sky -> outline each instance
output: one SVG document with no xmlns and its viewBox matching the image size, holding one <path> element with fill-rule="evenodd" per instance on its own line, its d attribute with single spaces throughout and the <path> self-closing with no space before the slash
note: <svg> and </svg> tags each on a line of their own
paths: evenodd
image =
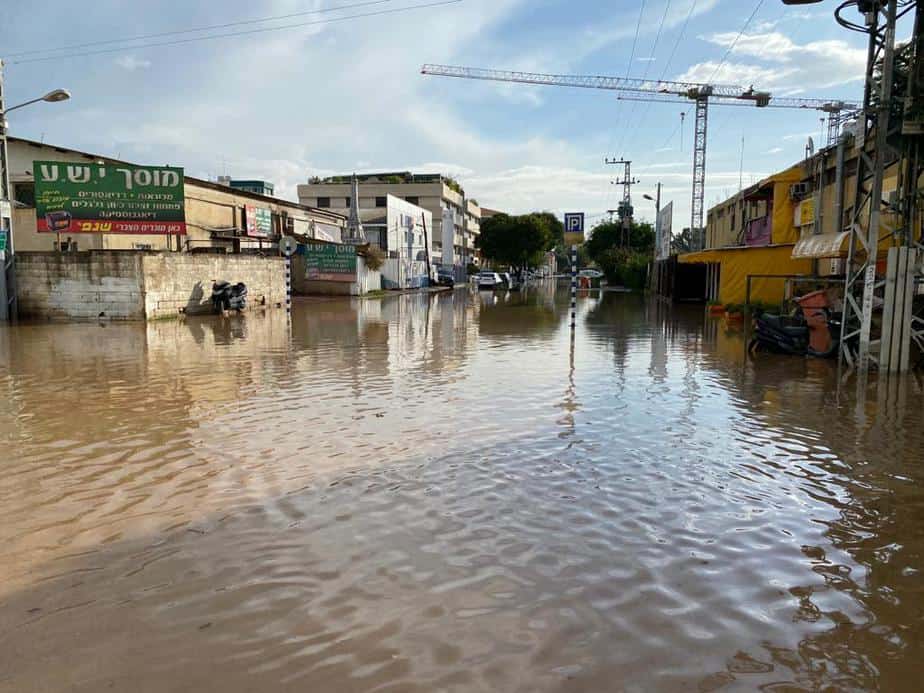
<svg viewBox="0 0 924 693">
<path fill-rule="evenodd" d="M 9 115 L 10 134 L 140 163 L 184 166 L 188 175 L 213 179 L 219 175 L 272 180 L 278 197 L 296 200 L 296 186 L 312 176 L 388 170 L 451 174 L 484 206 L 515 213 L 537 210 L 586 212 L 592 223 L 621 200 L 620 168 L 606 165 L 605 158 L 631 159 L 636 218 L 654 219 L 653 203 L 641 198 L 663 183 L 662 203 L 674 202 L 674 231 L 690 225 L 693 112 L 688 104 L 629 102 L 608 91 L 493 83 L 420 75 L 421 64 L 431 63 L 557 73 L 700 81 L 749 86 L 783 95 L 861 100 L 866 37 L 843 29 L 833 19 L 834 2 L 792 8 L 774 0 L 470 0 L 394 12 L 437 0 L 198 0 L 133 3 L 111 0 L 75 3 L 70 0 L 3 0 L 0 25 L 0 57 L 5 59 L 6 102 L 10 106 L 60 86 L 73 92 L 70 102 L 33 105 Z M 824 141 L 821 114 L 811 111 L 714 106 L 710 109 L 705 206 L 802 159 L 807 138 Z M 172 45 L 142 46 L 294 24 L 303 26 Z M 126 44 L 117 39 L 186 31 Z M 204 32 L 191 29 L 233 23 L 230 27 Z M 259 19 L 298 14 L 264 23 Z"/>
</svg>

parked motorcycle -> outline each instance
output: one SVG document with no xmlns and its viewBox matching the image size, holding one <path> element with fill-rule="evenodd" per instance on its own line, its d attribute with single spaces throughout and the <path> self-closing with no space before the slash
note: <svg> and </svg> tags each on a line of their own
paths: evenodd
<svg viewBox="0 0 924 693">
<path fill-rule="evenodd" d="M 243 282 L 233 283 L 222 280 L 218 280 L 213 283 L 211 298 L 213 309 L 215 313 L 220 313 L 223 311 L 235 310 L 239 312 L 244 310 L 246 306 L 247 288 Z"/>
<path fill-rule="evenodd" d="M 748 346 L 751 353 L 761 350 L 794 355 L 806 355 L 825 358 L 838 354 L 842 314 L 831 312 L 822 292 L 815 292 L 796 299 L 798 307 L 793 315 L 785 316 L 759 312 L 754 319 L 754 335 Z"/>
</svg>

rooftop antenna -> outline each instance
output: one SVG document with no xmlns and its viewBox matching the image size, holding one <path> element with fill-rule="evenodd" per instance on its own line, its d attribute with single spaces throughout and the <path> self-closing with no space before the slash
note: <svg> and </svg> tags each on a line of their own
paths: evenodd
<svg viewBox="0 0 924 693">
<path fill-rule="evenodd" d="M 744 156 L 745 138 L 742 133 L 741 142 L 740 158 L 739 175 L 739 193 L 743 188 L 743 168 Z"/>
<path fill-rule="evenodd" d="M 683 149 L 684 125 L 685 117 L 686 113 L 682 111 L 680 114 L 681 123 L 680 130 L 680 150 L 682 153 Z"/>
</svg>

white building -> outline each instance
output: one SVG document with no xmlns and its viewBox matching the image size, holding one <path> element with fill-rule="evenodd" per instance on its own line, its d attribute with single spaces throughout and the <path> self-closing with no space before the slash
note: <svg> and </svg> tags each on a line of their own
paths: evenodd
<svg viewBox="0 0 924 693">
<path fill-rule="evenodd" d="M 385 197 L 384 216 L 381 207 L 359 210 L 366 237 L 370 244 L 377 245 L 386 253 L 386 260 L 381 270 L 384 288 L 389 289 L 416 288 L 426 285 L 426 279 L 438 263 L 433 260 L 433 220 L 431 212 L 388 193 Z"/>
<path fill-rule="evenodd" d="M 361 213 L 374 212 L 381 218 L 386 214 L 386 197 L 391 195 L 431 212 L 434 227 L 428 226 L 432 247 L 431 261 L 435 265 L 463 267 L 475 257 L 474 243 L 480 232 L 481 210 L 476 201 L 466 199 L 464 191 L 458 183 L 450 177 L 439 174 L 413 174 L 409 172 L 358 174 Z M 348 214 L 350 202 L 350 176 L 334 176 L 324 179 L 312 179 L 306 184 L 298 185 L 298 197 L 302 204 Z M 364 224 L 367 218 L 361 216 Z"/>
</svg>

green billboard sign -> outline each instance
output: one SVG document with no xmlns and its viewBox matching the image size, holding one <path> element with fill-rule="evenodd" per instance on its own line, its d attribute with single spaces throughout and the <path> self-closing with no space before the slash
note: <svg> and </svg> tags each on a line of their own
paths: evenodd
<svg viewBox="0 0 924 693">
<path fill-rule="evenodd" d="M 306 280 L 356 282 L 357 272 L 356 247 L 351 245 L 309 242 L 305 246 L 304 254 L 306 259 Z"/>
<path fill-rule="evenodd" d="M 182 235 L 186 233 L 184 201 L 184 173 L 182 168 L 137 166 L 125 164 L 104 164 L 79 162 L 34 161 L 34 170 L 37 231 L 59 233 L 100 233 Z"/>
</svg>

